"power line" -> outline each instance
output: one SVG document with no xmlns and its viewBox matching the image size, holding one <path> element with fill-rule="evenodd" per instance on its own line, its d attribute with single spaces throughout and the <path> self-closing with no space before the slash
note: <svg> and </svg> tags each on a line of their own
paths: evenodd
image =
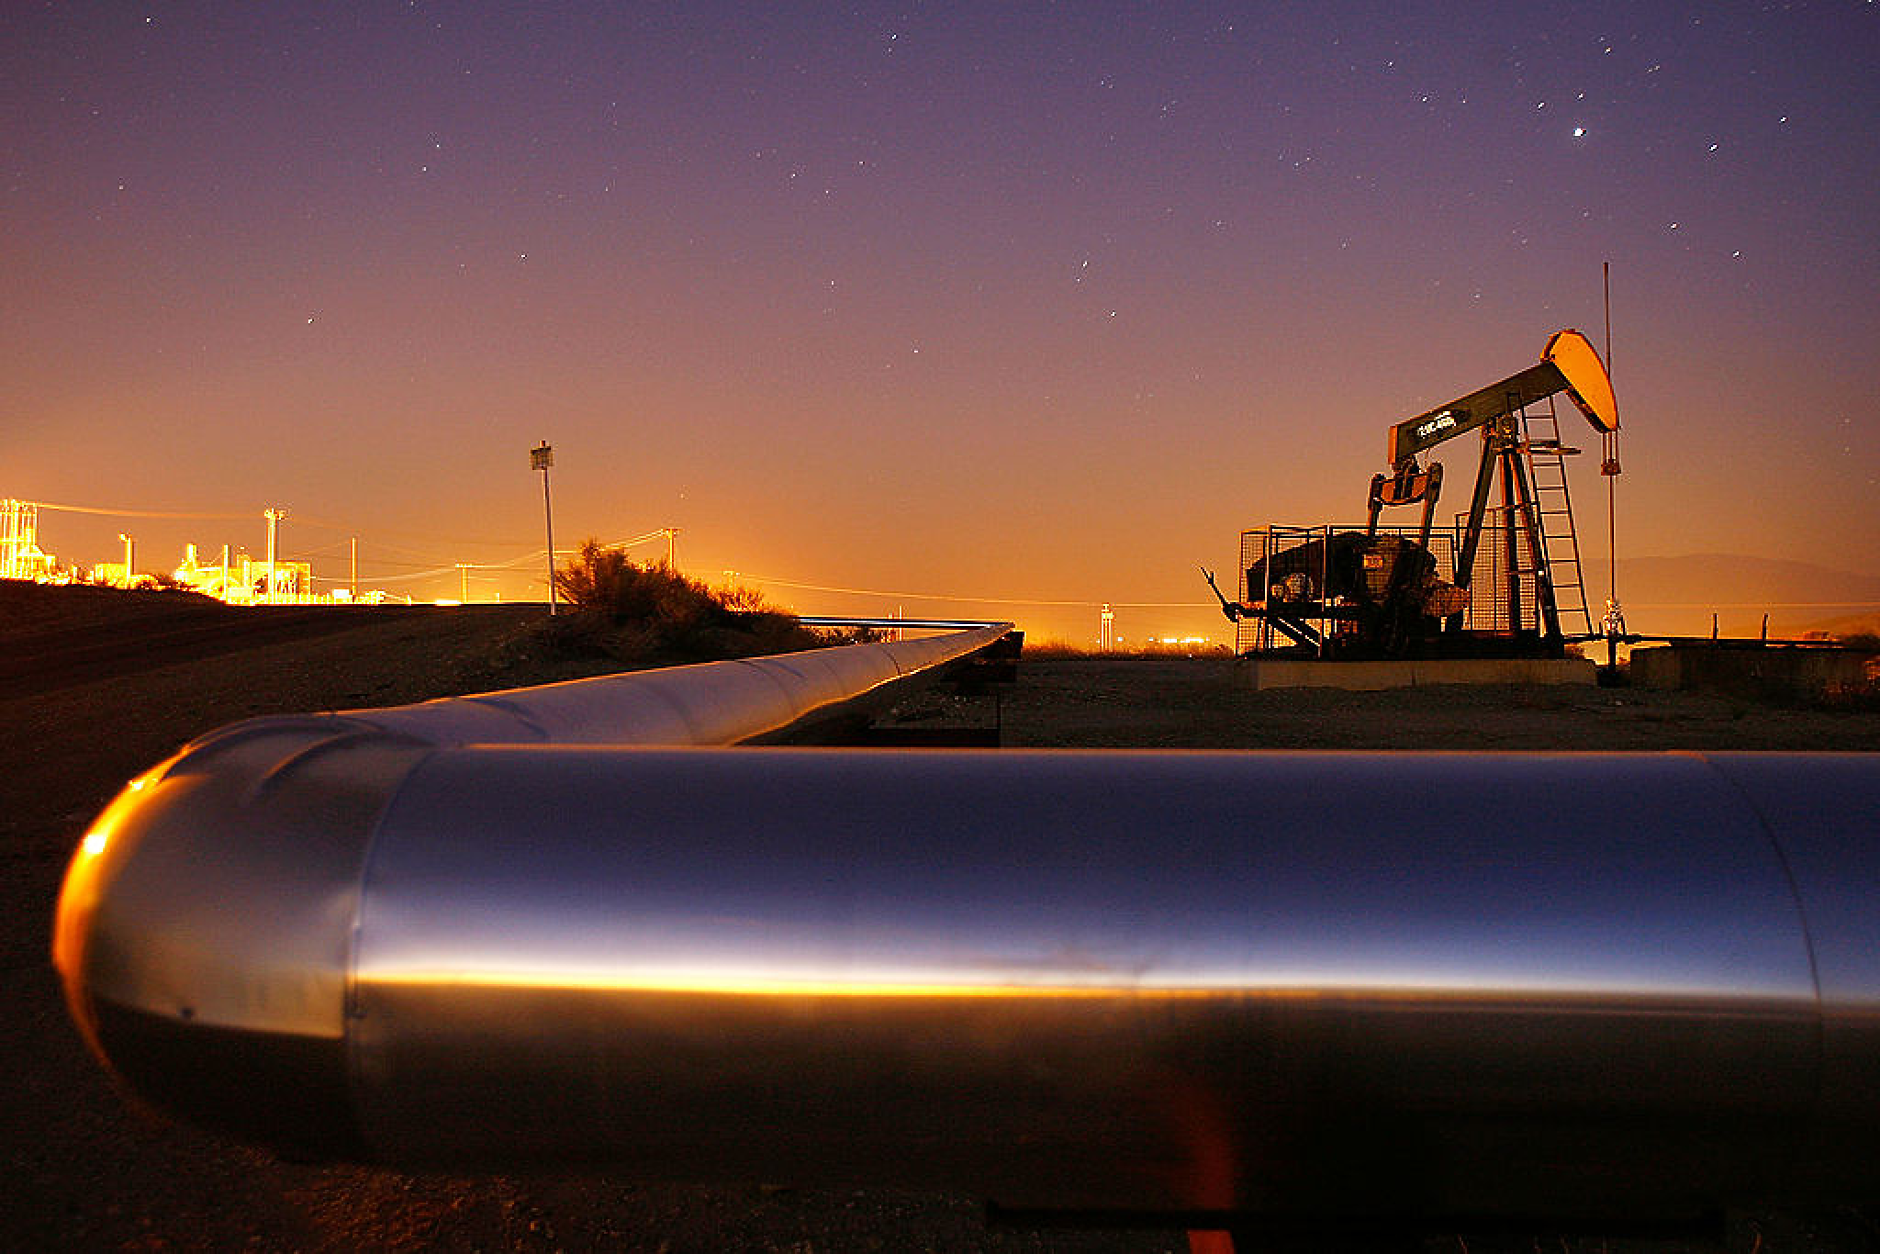
<svg viewBox="0 0 1880 1254">
<path fill-rule="evenodd" d="M 445 537 L 380 527 L 359 527 L 352 523 L 297 513 L 294 520 L 298 526 L 308 526 L 357 534 L 386 535 L 421 541 L 425 543 L 452 546 L 518 548 L 515 539 L 501 540 Z"/>
<path fill-rule="evenodd" d="M 451 565 L 401 574 L 389 575 L 374 575 L 364 581 L 376 584 L 412 581 L 456 574 L 457 566 Z M 335 579 L 329 582 L 346 582 Z"/>
<path fill-rule="evenodd" d="M 362 548 L 368 545 L 374 554 L 369 560 L 373 566 L 398 566 L 435 565 L 445 560 L 434 552 L 383 543 L 376 539 L 376 533 L 368 533 L 363 538 Z M 543 560 L 546 550 L 537 548 L 501 562 L 463 563 L 474 569 L 512 569 Z M 664 528 L 630 538 L 601 545 L 603 549 L 629 548 L 663 538 L 665 534 Z M 423 559 L 422 563 L 375 556 L 380 552 L 400 553 Z M 310 556 L 335 551 L 336 545 L 300 551 Z M 579 550 L 557 549 L 556 557 L 575 556 Z M 455 569 L 458 563 L 450 562 L 444 569 Z M 362 556 L 362 564 L 369 559 Z"/>
<path fill-rule="evenodd" d="M 117 517 L 186 520 L 250 521 L 261 518 L 260 513 L 243 513 L 239 514 L 153 511 L 80 506 L 37 501 L 26 501 L 22 502 L 43 510 L 109 517 Z"/>
<path fill-rule="evenodd" d="M 375 570 L 385 568 L 412 570 L 427 570 L 435 568 L 454 569 L 456 564 L 440 565 L 440 560 L 433 557 L 423 561 L 409 561 L 373 556 L 362 556 L 360 563 L 362 569 Z M 322 555 L 317 551 L 309 551 L 301 550 L 299 560 Z"/>
<path fill-rule="evenodd" d="M 233 513 L 181 511 L 160 511 L 77 505 L 24 499 L 23 503 L 44 510 L 104 517 L 199 521 L 248 521 L 262 518 L 261 512 Z M 398 536 L 434 544 L 460 546 L 518 548 L 516 540 L 471 539 L 458 537 L 444 537 L 377 527 L 361 528 L 350 523 L 297 513 L 291 519 L 297 527 L 309 527 L 361 534 Z"/>
<path fill-rule="evenodd" d="M 1106 604 L 1120 608 L 1169 609 L 1213 609 L 1213 603 L 1129 602 L 1113 601 L 1028 599 L 993 597 L 977 597 L 830 586 L 737 572 L 741 578 L 756 583 L 805 590 L 854 595 L 969 604 L 990 604 L 1041 607 L 1098 608 Z"/>
<path fill-rule="evenodd" d="M 353 534 L 360 540 L 362 547 L 370 546 L 371 551 L 395 553 L 421 558 L 430 561 L 438 560 L 435 549 L 417 549 L 384 542 L 378 538 L 379 533 L 368 530 Z M 456 547 L 471 547 L 469 542 Z"/>
</svg>

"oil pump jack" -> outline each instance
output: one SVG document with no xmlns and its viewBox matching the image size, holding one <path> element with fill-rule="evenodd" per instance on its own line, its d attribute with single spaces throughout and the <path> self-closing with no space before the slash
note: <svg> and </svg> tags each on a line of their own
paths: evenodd
<svg viewBox="0 0 1880 1254">
<path fill-rule="evenodd" d="M 1290 650 L 1330 658 L 1511 655 L 1560 656 L 1568 638 L 1591 638 L 1563 631 L 1559 573 L 1567 568 L 1585 606 L 1562 457 L 1575 451 L 1561 441 L 1552 399 L 1563 393 L 1598 432 L 1617 431 L 1616 402 L 1605 367 L 1587 337 L 1569 328 L 1550 337 L 1538 364 L 1389 428 L 1389 472 L 1372 476 L 1365 529 L 1273 527 L 1244 533 L 1242 553 L 1246 579 L 1241 600 L 1229 601 L 1204 569 L 1229 620 L 1271 629 L 1255 633 L 1268 642 L 1283 636 Z M 1446 535 L 1436 535 L 1435 512 L 1443 482 L 1443 466 L 1424 455 L 1446 442 L 1479 430 L 1481 454 L 1469 507 Z M 1416 528 L 1379 528 L 1384 509 L 1422 504 Z M 1445 576 L 1435 550 L 1443 539 L 1453 560 Z M 1490 496 L 1499 481 L 1501 509 L 1491 512 Z M 1479 587 L 1478 566 L 1487 566 L 1489 588 Z M 1497 550 L 1483 553 L 1484 537 L 1491 538 Z M 1528 412 L 1545 402 L 1544 416 Z"/>
</svg>

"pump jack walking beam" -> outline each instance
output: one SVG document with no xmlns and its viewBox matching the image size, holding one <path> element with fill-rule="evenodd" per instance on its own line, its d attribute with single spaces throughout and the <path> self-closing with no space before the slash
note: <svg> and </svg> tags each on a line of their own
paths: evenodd
<svg viewBox="0 0 1880 1254">
<path fill-rule="evenodd" d="M 1561 636 L 1557 605 L 1544 557 L 1545 539 L 1523 458 L 1523 431 L 1519 415 L 1529 405 L 1564 392 L 1596 430 L 1609 433 L 1618 429 L 1616 403 L 1609 379 L 1595 349 L 1580 332 L 1566 328 L 1549 339 L 1540 362 L 1500 381 L 1391 427 L 1387 443 L 1392 475 L 1374 477 L 1371 489 L 1370 530 L 1374 531 L 1380 506 L 1425 501 L 1422 543 L 1427 544 L 1430 518 L 1441 479 L 1440 462 L 1419 467 L 1418 454 L 1478 428 L 1482 433 L 1482 452 L 1455 572 L 1456 586 L 1469 588 L 1486 516 L 1488 496 L 1499 466 L 1508 531 L 1506 564 L 1510 575 L 1507 612 L 1510 631 L 1521 622 L 1518 570 L 1520 537 L 1524 535 L 1535 562 L 1537 607 L 1543 636 L 1554 638 Z M 1461 615 L 1448 619 L 1447 630 L 1460 630 Z"/>
<path fill-rule="evenodd" d="M 1609 379 L 1592 345 L 1577 330 L 1567 329 L 1554 334 L 1543 351 L 1543 361 L 1501 381 L 1394 426 L 1389 433 L 1388 457 L 1394 468 L 1425 450 L 1510 415 L 1531 404 L 1564 391 L 1596 429 L 1606 432 L 1617 431 L 1616 404 Z"/>
</svg>

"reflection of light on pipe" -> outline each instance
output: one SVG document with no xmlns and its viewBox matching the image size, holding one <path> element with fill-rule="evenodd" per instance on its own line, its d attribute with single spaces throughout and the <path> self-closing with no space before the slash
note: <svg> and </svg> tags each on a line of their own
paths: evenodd
<svg viewBox="0 0 1880 1254">
<path fill-rule="evenodd" d="M 102 813 L 80 841 L 80 851 L 83 856 L 95 858 L 103 854 L 109 845 L 111 832 L 131 806 L 127 799 L 134 794 L 142 792 L 161 778 L 169 763 L 166 762 L 135 777 L 126 784 L 125 791 Z"/>
<path fill-rule="evenodd" d="M 1684 989 L 1561 984 L 1522 987 L 1473 984 L 1465 980 L 1447 984 L 1397 983 L 1237 983 L 1229 979 L 1145 984 L 1064 981 L 1028 983 L 943 974 L 887 973 L 839 978 L 693 969 L 637 972 L 564 970 L 540 971 L 436 968 L 362 972 L 361 984 L 387 988 L 508 989 L 514 991 L 780 998 L 984 999 L 1206 1001 L 1258 1003 L 1435 1006 L 1534 1010 L 1661 1013 L 1669 1009 L 1721 1018 L 1789 1017 L 1808 1007 L 1778 990 Z"/>
<path fill-rule="evenodd" d="M 842 979 L 687 972 L 631 974 L 612 972 L 581 972 L 414 971 L 389 974 L 373 973 L 362 982 L 380 986 L 495 988 L 623 993 L 664 993 L 743 997 L 960 998 L 1206 998 L 1292 995 L 1292 990 L 1251 990 L 1210 986 L 1043 983 L 1039 984 L 879 978 Z M 1296 995 L 1314 996 L 1308 989 Z"/>
<path fill-rule="evenodd" d="M 716 979 L 679 976 L 638 978 L 603 975 L 510 976 L 485 973 L 415 973 L 388 978 L 374 976 L 373 985 L 466 987 L 743 997 L 942 998 L 1163 998 L 1209 998 L 1244 995 L 1243 991 L 1212 988 L 1143 988 L 1127 986 L 917 983 L 887 983 L 799 979 Z"/>
</svg>

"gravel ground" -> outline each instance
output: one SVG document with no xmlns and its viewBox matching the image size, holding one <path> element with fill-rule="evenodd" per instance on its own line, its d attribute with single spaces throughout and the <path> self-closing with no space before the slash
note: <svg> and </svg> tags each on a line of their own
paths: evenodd
<svg viewBox="0 0 1880 1254">
<path fill-rule="evenodd" d="M 201 731 L 253 714 L 389 704 L 571 677 L 598 665 L 550 659 L 533 645 L 527 610 L 477 607 L 372 620 L 350 630 L 167 664 L 154 657 L 111 677 L 0 700 L 8 762 L 0 778 L 0 946 L 12 1011 L 0 1024 L 0 1135 L 7 1177 L 0 1207 L 0 1246 L 23 1249 L 339 1251 L 365 1249 L 718 1251 L 1184 1251 L 1180 1232 L 1099 1233 L 988 1228 L 976 1199 L 923 1194 L 659 1185 L 597 1178 L 432 1177 L 360 1168 L 290 1165 L 129 1108 L 70 1029 L 48 959 L 51 911 L 64 865 L 78 834 L 122 783 Z M 1011 745 L 1405 749 L 1798 748 L 1880 749 L 1880 715 L 1762 707 L 1719 698 L 1613 689 L 1422 689 L 1395 693 L 1255 692 L 1233 686 L 1233 663 L 1223 660 L 1095 661 L 1068 659 L 1023 664 L 1019 683 L 996 700 L 925 697 L 900 712 L 909 724 L 996 719 Z M 1862 1247 L 1813 1223 L 1764 1215 L 1738 1231 L 1745 1248 L 1829 1251 Z M 47 611 L 19 612 L 0 588 L 0 646 L 12 632 L 44 636 Z M 1544 1249 L 1671 1252 L 1712 1247 L 1670 1243 L 1549 1243 Z M 1540 1249 L 1542 1245 L 1445 1238 L 1428 1250 Z"/>
<path fill-rule="evenodd" d="M 1255 691 L 1236 683 L 1236 663 L 1229 659 L 1128 660 L 1068 659 L 1024 663 L 1018 685 L 1000 702 L 1005 743 L 1018 746 L 1490 751 L 1687 750 L 1880 750 L 1880 710 L 1773 705 L 1717 694 L 1590 686 L 1433 686 L 1372 692 L 1307 689 Z"/>
</svg>

